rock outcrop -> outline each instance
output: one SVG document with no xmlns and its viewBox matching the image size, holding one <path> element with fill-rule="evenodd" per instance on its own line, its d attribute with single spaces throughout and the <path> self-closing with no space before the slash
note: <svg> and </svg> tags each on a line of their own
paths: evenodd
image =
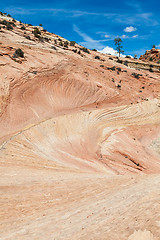
<svg viewBox="0 0 160 240">
<path fill-rule="evenodd" d="M 154 62 L 160 64 L 160 49 L 158 49 L 152 48 L 151 50 L 147 50 L 145 53 L 145 54 L 140 56 L 140 60 L 147 62 L 151 61 L 149 62 Z"/>
</svg>

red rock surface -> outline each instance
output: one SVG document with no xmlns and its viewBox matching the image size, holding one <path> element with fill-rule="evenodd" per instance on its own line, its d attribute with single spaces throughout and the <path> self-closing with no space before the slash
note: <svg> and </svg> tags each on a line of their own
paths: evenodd
<svg viewBox="0 0 160 240">
<path fill-rule="evenodd" d="M 41 41 L 33 36 L 34 27 L 25 25 L 25 31 L 21 29 L 21 24 L 17 21 L 12 31 L 2 28 L 0 34 L 0 128 L 0 184 L 1 188 L 0 221 L 0 238 L 10 240 L 45 239 L 82 239 L 133 240 L 137 239 L 148 240 L 160 240 L 160 189 L 160 100 L 159 96 L 160 86 L 160 72 L 155 64 L 152 72 L 147 70 L 146 64 L 139 60 L 129 60 L 128 66 L 117 62 L 117 58 L 92 51 L 86 54 L 78 44 L 65 48 L 61 46 L 66 40 L 56 35 L 41 30 Z M 14 53 L 20 47 L 24 53 L 24 57 L 13 58 Z M 31 40 L 25 39 L 26 35 L 30 36 Z M 94 59 L 98 55 L 101 59 Z M 125 59 L 121 59 L 124 64 Z"/>
<path fill-rule="evenodd" d="M 158 63 L 160 67 L 160 49 L 158 49 L 152 48 L 151 50 L 147 50 L 144 55 L 142 55 L 140 56 L 140 60 L 150 62 L 148 61 L 153 62 L 151 61 Z"/>
</svg>

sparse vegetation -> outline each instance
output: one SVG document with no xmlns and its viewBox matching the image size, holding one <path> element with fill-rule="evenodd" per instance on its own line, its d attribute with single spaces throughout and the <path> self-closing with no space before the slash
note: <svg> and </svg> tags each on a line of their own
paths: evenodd
<svg viewBox="0 0 160 240">
<path fill-rule="evenodd" d="M 80 49 L 82 50 L 82 51 L 89 54 L 90 53 L 88 49 L 84 47 Z"/>
<path fill-rule="evenodd" d="M 56 47 L 55 46 L 51 46 L 51 50 L 52 49 L 56 50 Z"/>
<path fill-rule="evenodd" d="M 76 42 L 74 41 L 70 41 L 70 46 L 75 46 Z"/>
<path fill-rule="evenodd" d="M 64 43 L 64 47 L 67 48 L 68 48 L 68 41 L 65 41 Z"/>
<path fill-rule="evenodd" d="M 13 30 L 13 27 L 12 26 L 8 21 L 6 26 L 7 30 Z"/>
<path fill-rule="evenodd" d="M 71 50 L 75 53 L 77 53 L 77 49 L 75 49 Z"/>
<path fill-rule="evenodd" d="M 117 69 L 120 73 L 121 69 L 119 66 Z"/>
<path fill-rule="evenodd" d="M 150 57 L 149 61 L 153 61 L 153 59 L 154 58 Z"/>
<path fill-rule="evenodd" d="M 31 40 L 30 36 L 28 35 L 26 35 L 25 38 L 29 40 Z"/>
<path fill-rule="evenodd" d="M 118 58 L 117 61 L 118 63 L 122 64 L 124 62 Z"/>
<path fill-rule="evenodd" d="M 35 26 L 33 33 L 34 35 L 38 35 L 36 34 L 41 35 L 41 31 L 36 27 Z"/>
<path fill-rule="evenodd" d="M 19 48 L 20 49 L 16 49 L 14 55 L 13 56 L 14 58 L 18 58 L 19 57 L 24 58 L 24 52 Z"/>
<path fill-rule="evenodd" d="M 132 72 L 132 76 L 138 79 L 139 79 L 140 76 L 143 76 L 141 74 L 133 73 Z"/>
<path fill-rule="evenodd" d="M 95 55 L 95 59 L 99 59 L 101 58 L 97 55 L 96 57 Z"/>
<path fill-rule="evenodd" d="M 25 30 L 26 29 L 24 25 L 22 25 L 21 28 L 21 30 Z"/>
</svg>

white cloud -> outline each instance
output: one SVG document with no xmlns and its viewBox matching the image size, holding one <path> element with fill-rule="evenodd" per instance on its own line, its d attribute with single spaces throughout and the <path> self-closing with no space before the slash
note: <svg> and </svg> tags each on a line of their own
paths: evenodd
<svg viewBox="0 0 160 240">
<path fill-rule="evenodd" d="M 123 30 L 126 32 L 132 32 L 137 30 L 138 29 L 132 26 L 129 27 L 127 27 Z"/>
<path fill-rule="evenodd" d="M 116 50 L 115 50 L 112 48 L 108 46 L 103 49 L 98 52 L 100 52 L 105 54 L 109 54 L 117 56 L 119 56 L 119 55 Z M 125 55 L 121 54 L 122 57 L 125 57 Z"/>
<path fill-rule="evenodd" d="M 138 36 L 138 34 L 134 35 L 133 34 L 132 38 L 137 38 Z"/>
<path fill-rule="evenodd" d="M 155 46 L 158 48 L 160 48 L 160 44 Z"/>
<path fill-rule="evenodd" d="M 110 36 L 106 34 L 105 37 L 106 38 L 110 38 Z"/>
</svg>

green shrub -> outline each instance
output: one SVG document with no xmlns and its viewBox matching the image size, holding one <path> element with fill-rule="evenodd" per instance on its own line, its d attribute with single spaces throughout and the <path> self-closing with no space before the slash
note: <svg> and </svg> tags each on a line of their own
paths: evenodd
<svg viewBox="0 0 160 240">
<path fill-rule="evenodd" d="M 36 27 L 35 26 L 33 33 L 33 34 L 37 34 L 41 35 L 41 34 L 40 30 Z"/>
<path fill-rule="evenodd" d="M 82 50 L 82 51 L 89 54 L 90 53 L 88 49 L 84 47 L 80 49 Z"/>
<path fill-rule="evenodd" d="M 20 49 L 16 49 L 14 54 L 13 57 L 15 58 L 19 57 L 24 58 L 24 52 L 19 48 Z"/>
<path fill-rule="evenodd" d="M 8 22 L 6 26 L 7 28 L 7 30 L 13 30 L 13 28 L 9 22 Z"/>
<path fill-rule="evenodd" d="M 149 61 L 153 61 L 153 59 L 154 58 L 150 57 Z"/>
<path fill-rule="evenodd" d="M 26 29 L 24 25 L 22 25 L 21 28 L 21 30 L 25 30 Z"/>
<path fill-rule="evenodd" d="M 76 42 L 74 41 L 70 41 L 70 46 L 75 46 Z"/>
<path fill-rule="evenodd" d="M 30 36 L 28 35 L 26 35 L 25 38 L 29 40 L 31 40 Z"/>
<path fill-rule="evenodd" d="M 96 57 L 95 55 L 95 59 L 99 59 L 101 58 L 97 55 Z"/>
<path fill-rule="evenodd" d="M 68 48 L 68 41 L 65 41 L 64 43 L 64 47 Z"/>
<path fill-rule="evenodd" d="M 118 58 L 117 62 L 122 64 L 124 62 Z"/>
</svg>

